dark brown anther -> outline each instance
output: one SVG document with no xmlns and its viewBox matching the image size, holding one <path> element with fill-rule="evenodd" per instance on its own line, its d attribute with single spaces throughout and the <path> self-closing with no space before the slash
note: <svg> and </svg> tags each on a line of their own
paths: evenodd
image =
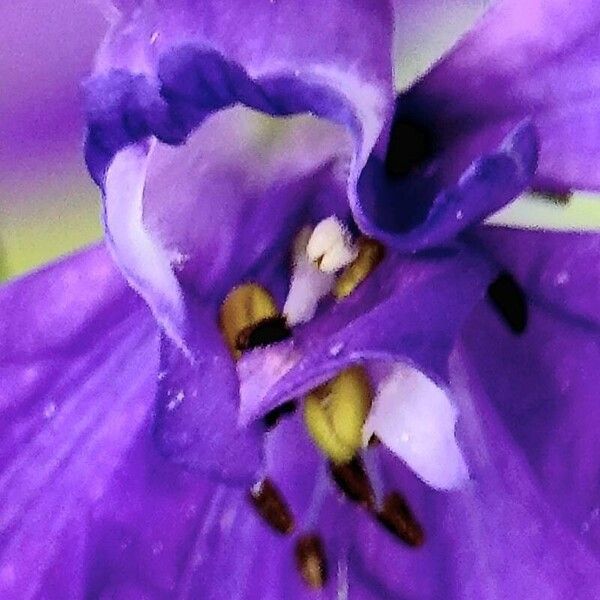
<svg viewBox="0 0 600 600">
<path fill-rule="evenodd" d="M 488 298 L 494 308 L 505 323 L 512 332 L 517 335 L 523 334 L 526 329 L 528 321 L 528 305 L 526 296 L 523 290 L 515 279 L 509 272 L 503 271 L 498 276 L 489 286 L 487 292 Z"/>
<path fill-rule="evenodd" d="M 380 445 L 381 441 L 376 434 L 372 434 L 368 442 L 367 446 L 370 448 L 376 447 Z"/>
<path fill-rule="evenodd" d="M 290 534 L 294 528 L 294 518 L 287 504 L 277 488 L 269 479 L 265 479 L 250 490 L 249 498 L 252 504 L 267 524 L 275 530 L 283 534 Z"/>
<path fill-rule="evenodd" d="M 533 190 L 533 196 L 539 199 L 544 201 L 548 201 L 559 206 L 564 206 L 568 205 L 571 200 L 573 195 L 573 191 L 553 192 L 548 192 Z"/>
<path fill-rule="evenodd" d="M 236 339 L 236 349 L 242 352 L 276 343 L 282 341 L 291 337 L 291 331 L 284 316 L 275 316 L 264 319 L 258 323 L 250 326 L 242 330 L 238 335 Z"/>
<path fill-rule="evenodd" d="M 361 459 L 355 456 L 350 462 L 342 464 L 329 463 L 330 472 L 333 479 L 341 491 L 345 494 L 348 499 L 361 505 L 366 508 L 371 509 L 375 506 L 375 498 L 373 489 Z"/>
<path fill-rule="evenodd" d="M 296 563 L 299 572 L 306 584 L 313 589 L 319 589 L 323 588 L 327 580 L 327 567 L 325 554 L 322 542 L 318 536 L 313 534 L 307 534 L 298 539 L 295 550 Z"/>
<path fill-rule="evenodd" d="M 378 521 L 391 533 L 408 545 L 412 547 L 417 547 L 423 545 L 425 537 L 423 529 L 414 516 L 405 499 L 398 492 L 392 492 L 386 496 L 382 509 L 378 512 L 377 517 Z"/>
<path fill-rule="evenodd" d="M 291 400 L 282 404 L 276 408 L 266 414 L 263 421 L 267 429 L 270 430 L 274 428 L 278 424 L 281 419 L 294 414 L 297 408 L 295 401 Z"/>
</svg>

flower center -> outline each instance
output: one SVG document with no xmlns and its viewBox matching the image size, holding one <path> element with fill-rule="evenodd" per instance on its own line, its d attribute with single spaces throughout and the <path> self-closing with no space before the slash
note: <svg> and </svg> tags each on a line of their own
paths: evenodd
<svg viewBox="0 0 600 600">
<path fill-rule="evenodd" d="M 330 293 L 340 302 L 354 292 L 383 259 L 383 247 L 372 239 L 360 238 L 354 243 L 344 225 L 333 216 L 319 223 L 314 229 L 304 228 L 294 242 L 294 267 L 290 289 L 282 316 L 272 295 L 257 283 L 248 283 L 237 286 L 227 295 L 220 308 L 220 326 L 225 340 L 236 361 L 248 350 L 282 341 L 292 335 L 290 326 L 311 319 L 321 298 Z M 308 434 L 323 454 L 328 464 L 330 477 L 346 499 L 370 513 L 386 530 L 408 546 L 420 546 L 424 539 L 423 530 L 402 496 L 394 491 L 378 499 L 360 455 L 363 444 L 363 429 L 371 410 L 374 394 L 366 368 L 355 364 L 313 390 L 303 400 L 303 421 Z M 279 534 L 292 536 L 296 528 L 296 520 L 287 502 L 272 480 L 266 477 L 250 489 L 249 501 L 266 525 Z M 326 550 L 320 537 L 310 527 L 296 538 L 294 551 L 298 573 L 309 588 L 322 589 L 328 578 Z M 270 412 L 263 418 L 267 430 L 275 427 L 280 419 L 296 412 L 296 401 L 288 401 Z"/>
</svg>

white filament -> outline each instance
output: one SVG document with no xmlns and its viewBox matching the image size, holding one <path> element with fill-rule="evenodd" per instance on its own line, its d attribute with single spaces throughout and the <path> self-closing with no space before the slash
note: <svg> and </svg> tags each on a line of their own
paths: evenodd
<svg viewBox="0 0 600 600">
<path fill-rule="evenodd" d="M 319 300 L 330 292 L 334 283 L 334 277 L 332 273 L 326 273 L 320 270 L 307 256 L 307 245 L 312 232 L 311 228 L 304 228 L 295 240 L 294 249 L 294 262 L 290 287 L 283 311 L 289 325 L 293 326 L 310 320 L 314 316 Z"/>
</svg>

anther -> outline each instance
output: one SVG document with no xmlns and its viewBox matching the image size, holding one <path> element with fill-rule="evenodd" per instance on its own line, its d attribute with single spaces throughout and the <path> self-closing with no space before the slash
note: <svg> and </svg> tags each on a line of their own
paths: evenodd
<svg viewBox="0 0 600 600">
<path fill-rule="evenodd" d="M 285 534 L 290 534 L 294 528 L 294 519 L 290 509 L 282 496 L 271 480 L 265 479 L 260 482 L 251 488 L 249 498 L 258 513 L 269 526 L 280 533 Z"/>
<path fill-rule="evenodd" d="M 256 324 L 249 326 L 241 331 L 236 338 L 236 349 L 242 352 L 255 348 L 267 346 L 282 341 L 291 337 L 291 331 L 287 324 L 285 317 L 279 315 L 264 319 Z"/>
<path fill-rule="evenodd" d="M 385 160 L 385 169 L 389 177 L 393 179 L 404 177 L 414 172 L 424 165 L 434 152 L 434 141 L 430 131 L 422 123 L 403 117 L 395 117 L 393 122 Z"/>
<path fill-rule="evenodd" d="M 573 193 L 572 191 L 558 192 L 546 192 L 534 190 L 532 193 L 533 196 L 539 199 L 549 201 L 557 205 L 562 206 L 566 206 L 572 199 Z"/>
<path fill-rule="evenodd" d="M 378 242 L 370 238 L 362 237 L 358 243 L 358 253 L 356 259 L 342 271 L 336 280 L 333 290 L 334 296 L 338 299 L 342 299 L 350 295 L 369 275 L 374 270 L 384 257 L 384 247 Z"/>
<path fill-rule="evenodd" d="M 307 429 L 317 446 L 336 464 L 342 464 L 350 461 L 362 444 L 362 429 L 370 409 L 373 395 L 369 380 L 364 368 L 356 365 L 343 371 L 337 376 L 325 384 L 316 388 L 304 399 L 304 418 Z"/>
<path fill-rule="evenodd" d="M 307 534 L 298 539 L 295 550 L 296 563 L 299 573 L 307 585 L 314 589 L 319 589 L 323 588 L 327 580 L 328 573 L 326 559 L 323 545 L 319 537 L 313 534 Z"/>
<path fill-rule="evenodd" d="M 521 334 L 525 331 L 528 320 L 528 308 L 526 296 L 522 289 L 512 275 L 507 272 L 503 272 L 489 285 L 487 293 L 488 297 L 494 307 L 513 333 L 517 334 Z"/>
<path fill-rule="evenodd" d="M 329 466 L 332 477 L 338 487 L 346 496 L 350 500 L 361 505 L 366 508 L 373 509 L 375 504 L 375 495 L 371 483 L 360 458 L 354 457 L 350 462 L 341 465 L 330 462 Z"/>
<path fill-rule="evenodd" d="M 379 438 L 376 434 L 372 434 L 368 441 L 367 446 L 367 447 L 371 448 L 379 446 L 381 444 L 381 440 Z"/>
<path fill-rule="evenodd" d="M 220 326 L 227 344 L 235 359 L 240 359 L 243 349 L 250 345 L 262 345 L 269 336 L 277 338 L 286 333 L 284 323 L 273 298 L 269 292 L 259 285 L 254 283 L 240 285 L 233 289 L 224 300 L 220 309 Z M 260 330 L 254 334 L 255 328 Z"/>
<path fill-rule="evenodd" d="M 405 499 L 398 492 L 392 492 L 385 497 L 382 509 L 377 514 L 378 521 L 391 533 L 408 545 L 412 547 L 417 547 L 423 545 L 425 537 L 423 529 L 414 516 Z"/>
<path fill-rule="evenodd" d="M 297 408 L 295 401 L 290 400 L 284 403 L 267 413 L 263 419 L 263 421 L 267 429 L 273 429 L 278 424 L 280 420 L 295 413 Z"/>
</svg>

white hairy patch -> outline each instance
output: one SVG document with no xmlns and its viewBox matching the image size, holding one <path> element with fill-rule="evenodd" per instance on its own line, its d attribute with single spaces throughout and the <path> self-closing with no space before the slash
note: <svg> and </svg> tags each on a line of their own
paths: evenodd
<svg viewBox="0 0 600 600">
<path fill-rule="evenodd" d="M 316 263 L 319 269 L 326 273 L 335 273 L 352 262 L 357 257 L 357 250 L 352 243 L 349 233 L 345 227 L 335 216 L 331 216 L 318 223 L 311 235 L 306 248 L 306 253 L 310 261 Z"/>
<path fill-rule="evenodd" d="M 334 274 L 321 271 L 307 255 L 307 245 L 312 233 L 311 228 L 304 228 L 297 236 L 294 246 L 294 262 L 290 287 L 283 311 L 289 325 L 292 326 L 309 321 L 314 316 L 319 300 L 330 292 L 334 283 Z"/>
<path fill-rule="evenodd" d="M 363 428 L 363 439 L 366 445 L 373 433 L 426 483 L 436 489 L 449 490 L 458 488 L 469 479 L 468 469 L 455 437 L 455 428 L 458 412 L 444 391 L 420 371 L 403 364 L 396 364 L 391 373 L 379 384 L 371 412 Z"/>
</svg>

